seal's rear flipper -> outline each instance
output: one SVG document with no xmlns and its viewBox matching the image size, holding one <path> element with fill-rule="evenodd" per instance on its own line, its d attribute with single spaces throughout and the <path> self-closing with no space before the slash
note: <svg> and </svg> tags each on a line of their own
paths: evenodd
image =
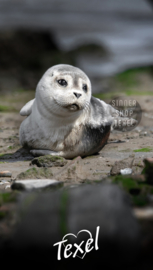
<svg viewBox="0 0 153 270">
<path fill-rule="evenodd" d="M 25 106 L 20 110 L 20 115 L 23 116 L 29 116 L 30 115 L 32 111 L 32 107 L 35 100 L 34 98 L 33 100 L 32 100 L 27 103 L 25 104 L 27 105 L 23 105 Z"/>
<path fill-rule="evenodd" d="M 30 153 L 34 156 L 42 156 L 46 155 L 57 156 L 62 156 L 62 152 L 57 152 L 48 150 L 44 150 L 34 149 L 29 151 L 31 152 Z"/>
</svg>

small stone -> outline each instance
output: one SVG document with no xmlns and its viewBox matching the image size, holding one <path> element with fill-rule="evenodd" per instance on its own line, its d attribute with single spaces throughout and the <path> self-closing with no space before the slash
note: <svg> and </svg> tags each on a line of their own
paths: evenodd
<svg viewBox="0 0 153 270">
<path fill-rule="evenodd" d="M 12 175 L 12 173 L 8 171 L 1 171 L 0 173 L 0 177 L 11 177 Z"/>
<path fill-rule="evenodd" d="M 124 168 L 126 169 L 121 169 L 120 172 L 122 175 L 128 175 L 132 174 L 132 169 L 130 168 Z"/>
<path fill-rule="evenodd" d="M 63 185 L 63 182 L 57 181 L 58 180 L 48 179 L 36 179 L 38 180 L 32 179 L 29 179 L 25 180 L 18 180 L 13 183 L 11 187 L 12 189 L 25 190 L 42 189 L 55 186 L 59 186 L 59 187 Z"/>
<path fill-rule="evenodd" d="M 132 168 L 133 163 L 134 159 L 133 157 L 128 157 L 130 158 L 127 158 L 123 160 L 116 161 L 112 168 L 110 172 L 111 175 L 115 175 L 120 174 L 120 171 L 127 168 Z"/>
</svg>

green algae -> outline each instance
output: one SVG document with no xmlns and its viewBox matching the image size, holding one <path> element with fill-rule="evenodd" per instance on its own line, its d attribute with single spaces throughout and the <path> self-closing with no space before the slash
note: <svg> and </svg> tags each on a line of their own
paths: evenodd
<svg viewBox="0 0 153 270">
<path fill-rule="evenodd" d="M 53 174 L 51 170 L 48 168 L 33 168 L 29 169 L 26 171 L 19 174 L 16 179 L 43 179 L 43 178 L 47 179 L 52 178 Z"/>
<path fill-rule="evenodd" d="M 148 194 L 152 194 L 153 191 L 153 187 L 147 183 L 147 181 L 142 182 L 142 181 L 138 179 L 139 180 L 134 179 L 132 176 L 128 176 L 118 175 L 114 177 L 112 177 L 112 183 L 119 185 L 122 188 L 130 195 L 133 205 L 140 206 L 144 206 L 148 204 L 148 200 L 147 196 Z"/>
<path fill-rule="evenodd" d="M 37 165 L 39 167 L 60 167 L 64 166 L 67 162 L 63 157 L 56 156 L 46 155 L 45 156 L 41 156 L 33 159 L 30 164 L 31 165 Z"/>
<path fill-rule="evenodd" d="M 144 148 L 133 150 L 135 152 L 152 152 L 153 150 L 153 149 L 149 148 L 151 147 L 147 147 L 145 148 Z"/>
<path fill-rule="evenodd" d="M 5 203 L 15 202 L 17 199 L 17 194 L 19 193 L 15 192 L 7 192 L 3 193 L 0 193 L 0 206 L 4 204 Z"/>
<path fill-rule="evenodd" d="M 2 153 L 4 154 L 0 154 L 0 160 L 8 159 L 12 158 L 13 153 L 8 153 L 6 154 Z"/>
</svg>

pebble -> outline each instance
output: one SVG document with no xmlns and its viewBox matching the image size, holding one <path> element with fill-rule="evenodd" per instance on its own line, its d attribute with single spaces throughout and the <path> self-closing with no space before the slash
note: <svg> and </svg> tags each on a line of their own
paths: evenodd
<svg viewBox="0 0 153 270">
<path fill-rule="evenodd" d="M 12 175 L 12 173 L 8 171 L 1 171 L 0 173 L 0 177 L 11 177 Z"/>
</svg>

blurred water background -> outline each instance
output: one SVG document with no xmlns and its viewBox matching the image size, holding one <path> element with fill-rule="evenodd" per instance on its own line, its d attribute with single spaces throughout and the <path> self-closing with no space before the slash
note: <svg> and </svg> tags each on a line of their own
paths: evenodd
<svg viewBox="0 0 153 270">
<path fill-rule="evenodd" d="M 111 77 L 130 68 L 153 66 L 153 12 L 151 2 L 143 0 L 76 0 L 0 0 L 0 89 L 1 92 L 8 91 L 15 88 L 34 89 L 38 81 L 47 68 L 53 65 L 61 63 L 70 64 L 77 66 L 85 71 L 92 81 L 94 93 L 105 92 L 111 88 Z"/>
</svg>

